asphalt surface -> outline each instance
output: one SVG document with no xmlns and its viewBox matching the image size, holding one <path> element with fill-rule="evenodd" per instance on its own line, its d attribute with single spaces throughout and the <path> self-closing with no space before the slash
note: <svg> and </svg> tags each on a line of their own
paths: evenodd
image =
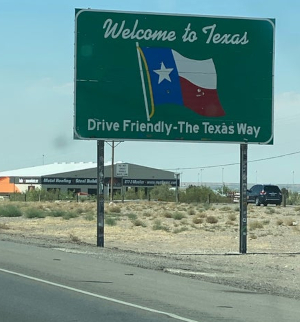
<svg viewBox="0 0 300 322">
<path fill-rule="evenodd" d="M 291 299 L 248 291 L 189 278 L 117 263 L 85 252 L 70 252 L 66 249 L 61 250 L 0 241 L 0 322 L 55 321 L 84 321 L 88 322 L 99 321 L 173 321 L 202 322 L 213 321 L 248 322 L 261 321 L 266 322 L 299 321 L 300 311 L 299 301 Z"/>
</svg>

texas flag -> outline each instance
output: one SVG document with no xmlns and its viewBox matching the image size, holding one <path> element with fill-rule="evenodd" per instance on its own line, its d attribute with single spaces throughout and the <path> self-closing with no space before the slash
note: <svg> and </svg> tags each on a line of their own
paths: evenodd
<svg viewBox="0 0 300 322">
<path fill-rule="evenodd" d="M 210 117 L 217 117 L 224 116 L 225 113 L 220 103 L 217 91 L 217 76 L 214 63 L 212 59 L 202 60 L 195 60 L 184 57 L 174 50 L 169 48 L 149 47 L 142 47 L 141 49 L 144 60 L 151 85 L 150 90 L 155 106 L 163 104 L 174 104 L 184 106 L 203 116 Z"/>
</svg>

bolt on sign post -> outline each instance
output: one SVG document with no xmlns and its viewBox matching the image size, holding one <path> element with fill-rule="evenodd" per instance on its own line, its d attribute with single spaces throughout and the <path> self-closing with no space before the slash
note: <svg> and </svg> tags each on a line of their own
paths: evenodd
<svg viewBox="0 0 300 322">
<path fill-rule="evenodd" d="M 84 9 L 75 9 L 75 21 L 74 138 L 86 140 L 131 140 L 156 141 L 217 142 L 245 144 L 273 144 L 273 80 L 275 19 L 224 17 L 107 11 Z"/>
</svg>

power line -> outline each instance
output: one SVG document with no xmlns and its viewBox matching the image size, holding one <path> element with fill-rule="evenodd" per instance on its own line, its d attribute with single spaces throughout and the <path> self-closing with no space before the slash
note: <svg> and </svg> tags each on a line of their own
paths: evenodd
<svg viewBox="0 0 300 322">
<path fill-rule="evenodd" d="M 214 168 L 231 166 L 241 164 L 238 162 L 234 162 L 236 163 L 231 163 L 215 165 L 206 166 L 194 167 L 175 168 L 171 169 L 163 169 L 166 170 L 190 170 L 201 169 L 205 169 Z M 251 163 L 263 161 L 267 160 L 280 158 L 293 155 L 298 154 L 300 153 L 300 151 L 295 151 L 297 152 L 293 152 L 280 155 L 276 156 L 269 157 L 265 158 L 257 159 L 248 161 L 248 163 Z"/>
</svg>

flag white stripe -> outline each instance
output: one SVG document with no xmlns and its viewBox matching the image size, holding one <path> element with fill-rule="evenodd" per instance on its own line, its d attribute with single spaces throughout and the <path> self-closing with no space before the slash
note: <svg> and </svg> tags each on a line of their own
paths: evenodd
<svg viewBox="0 0 300 322">
<path fill-rule="evenodd" d="M 181 55 L 173 49 L 172 52 L 178 72 L 179 76 L 184 78 L 196 85 L 203 88 L 210 89 L 217 89 L 217 76 L 213 60 L 212 59 L 202 60 L 197 60 L 189 59 Z"/>
</svg>

